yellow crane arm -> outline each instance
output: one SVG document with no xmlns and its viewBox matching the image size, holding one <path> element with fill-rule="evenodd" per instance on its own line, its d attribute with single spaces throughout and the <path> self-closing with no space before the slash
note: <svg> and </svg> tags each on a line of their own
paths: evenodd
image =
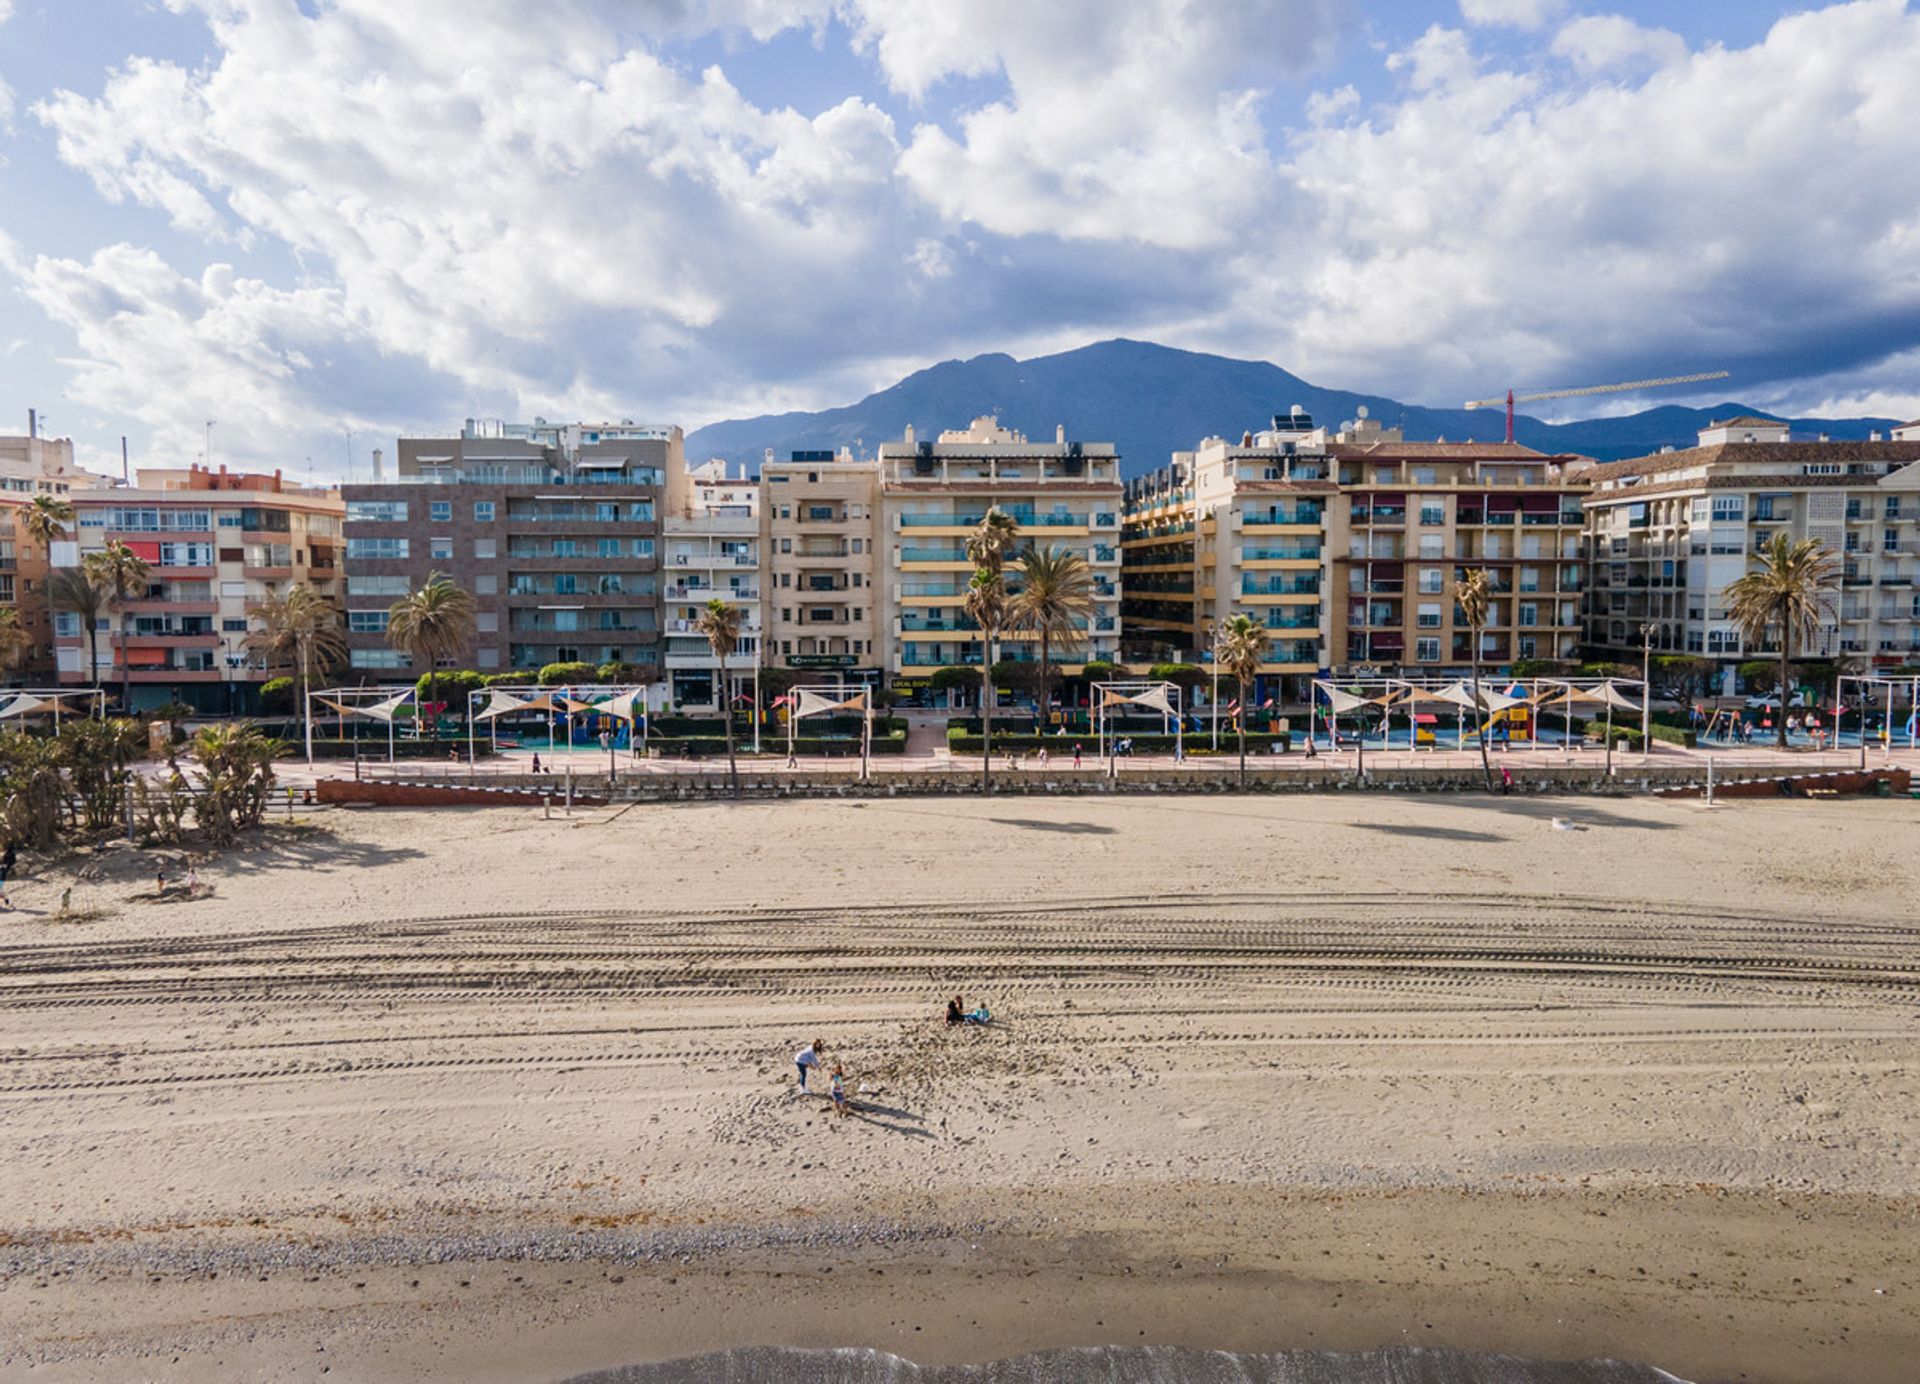
<svg viewBox="0 0 1920 1384">
<path fill-rule="evenodd" d="M 1526 402 L 1621 392 L 1702 382 L 1727 378 L 1730 372 L 1722 370 L 1680 376 L 1641 380 L 1615 384 L 1521 394 L 1505 397 L 1466 402 L 1465 408 L 1499 407 Z"/>
</svg>

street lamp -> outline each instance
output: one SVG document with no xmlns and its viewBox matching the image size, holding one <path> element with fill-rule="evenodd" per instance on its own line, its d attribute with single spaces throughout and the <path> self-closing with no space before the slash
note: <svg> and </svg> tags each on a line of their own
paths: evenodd
<svg viewBox="0 0 1920 1384">
<path fill-rule="evenodd" d="M 1645 622 L 1640 627 L 1643 643 L 1642 716 L 1642 740 L 1643 760 L 1650 758 L 1650 706 L 1651 698 L 1650 675 L 1650 662 L 1651 642 L 1656 626 L 1651 622 Z"/>
</svg>

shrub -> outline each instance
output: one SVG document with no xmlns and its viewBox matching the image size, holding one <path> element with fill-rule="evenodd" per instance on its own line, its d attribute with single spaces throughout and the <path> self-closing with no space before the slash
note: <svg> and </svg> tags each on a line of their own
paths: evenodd
<svg viewBox="0 0 1920 1384">
<path fill-rule="evenodd" d="M 1210 667 L 1189 663 L 1160 663 L 1150 666 L 1148 678 L 1155 681 L 1170 682 L 1187 691 L 1207 684 L 1211 681 L 1212 673 Z"/>
<path fill-rule="evenodd" d="M 437 690 L 438 698 L 447 703 L 450 712 L 464 715 L 467 694 L 483 689 L 486 684 L 485 678 L 475 670 L 440 670 L 430 685 L 429 675 L 422 674 L 416 685 L 416 696 L 423 701 L 430 695 L 430 687 Z"/>
<path fill-rule="evenodd" d="M 294 709 L 294 680 L 290 678 L 270 678 L 259 685 L 259 708 L 268 714 L 287 717 Z"/>
<path fill-rule="evenodd" d="M 598 674 L 596 665 L 583 662 L 561 662 L 547 664 L 540 669 L 538 679 L 541 686 L 561 686 L 596 682 Z"/>
</svg>

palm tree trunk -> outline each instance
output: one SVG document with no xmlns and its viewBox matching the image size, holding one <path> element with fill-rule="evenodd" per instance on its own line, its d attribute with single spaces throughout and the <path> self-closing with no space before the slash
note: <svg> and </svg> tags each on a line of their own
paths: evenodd
<svg viewBox="0 0 1920 1384">
<path fill-rule="evenodd" d="M 1477 714 L 1482 717 L 1478 727 L 1477 738 L 1486 787 L 1491 793 L 1493 786 L 1486 734 L 1489 717 L 1481 705 L 1480 684 L 1480 657 L 1479 628 L 1473 627 L 1471 637 L 1473 697 Z"/>
<path fill-rule="evenodd" d="M 118 611 L 118 617 L 120 648 L 120 659 L 122 666 L 122 714 L 130 716 L 132 712 L 131 701 L 131 672 L 127 657 L 127 642 L 128 632 L 126 626 L 127 617 L 123 604 Z"/>
<path fill-rule="evenodd" d="M 437 658 L 429 657 L 427 705 L 432 706 L 437 704 Z M 438 726 L 437 710 L 430 716 L 430 738 L 437 740 Z M 422 713 L 426 710 L 423 706 Z M 571 744 L 567 749 L 571 750 Z"/>
<path fill-rule="evenodd" d="M 1240 789 L 1244 790 L 1246 786 L 1246 756 L 1245 725 L 1248 700 L 1247 684 L 1244 678 L 1238 678 L 1240 708 L 1236 721 L 1238 745 L 1238 776 Z"/>
<path fill-rule="evenodd" d="M 983 638 L 981 699 L 983 774 L 983 793 L 991 794 L 991 750 L 992 652 L 991 632 L 983 628 Z"/>
<path fill-rule="evenodd" d="M 98 660 L 97 622 L 89 618 L 87 631 L 89 660 L 88 681 L 97 692 L 101 683 Z"/>
<path fill-rule="evenodd" d="M 740 789 L 737 768 L 731 692 L 727 684 L 723 659 L 720 675 L 722 708 L 729 764 L 730 790 L 733 797 L 739 797 Z"/>
<path fill-rule="evenodd" d="M 1050 705 L 1050 635 L 1044 624 L 1040 631 L 1040 664 L 1038 733 L 1044 735 L 1049 717 Z"/>
<path fill-rule="evenodd" d="M 1784 750 L 1788 747 L 1787 722 L 1791 657 L 1791 630 L 1783 616 L 1779 675 L 1778 680 L 1779 697 L 1781 704 L 1776 722 L 1777 743 L 1779 748 Z M 1862 727 L 1862 738 L 1864 744 L 1865 732 L 1863 718 Z"/>
</svg>

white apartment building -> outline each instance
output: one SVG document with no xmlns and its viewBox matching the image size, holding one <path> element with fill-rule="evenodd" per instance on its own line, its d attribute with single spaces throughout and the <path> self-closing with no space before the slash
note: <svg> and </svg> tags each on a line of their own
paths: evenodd
<svg viewBox="0 0 1920 1384">
<path fill-rule="evenodd" d="M 965 555 L 965 540 L 992 506 L 1010 515 L 1020 524 L 1020 544 L 1067 548 L 1085 558 L 1093 576 L 1096 608 L 1080 645 L 1052 651 L 1062 671 L 1075 672 L 1089 660 L 1118 661 L 1120 638 L 1120 519 L 1123 497 L 1118 455 L 1111 443 L 1069 442 L 1062 427 L 1051 443 L 1035 443 L 989 416 L 975 419 L 967 429 L 943 432 L 936 441 L 918 441 L 909 427 L 903 440 L 881 444 L 878 458 L 881 499 L 881 563 L 884 662 L 897 687 L 913 688 L 941 666 L 979 665 L 984 655 L 977 629 L 960 611 L 974 568 Z M 1008 634 L 997 654 L 1002 661 L 1037 661 L 1037 638 Z M 1009 585 L 1018 589 L 1018 561 L 1009 566 Z"/>
<path fill-rule="evenodd" d="M 1752 568 L 1754 557 L 1777 533 L 1816 540 L 1835 554 L 1843 569 L 1833 617 L 1805 657 L 1851 656 L 1876 669 L 1920 662 L 1920 427 L 1905 425 L 1890 438 L 1838 442 L 1793 440 L 1784 424 L 1755 417 L 1710 424 L 1694 448 L 1597 466 L 1581 473 L 1594 487 L 1586 502 L 1586 529 L 1594 579 L 1586 626 L 1589 646 L 1620 657 L 1639 655 L 1643 625 L 1653 626 L 1652 649 L 1723 660 L 1727 666 L 1777 650 L 1746 645 L 1726 610 L 1725 587 Z"/>
<path fill-rule="evenodd" d="M 709 462 L 690 469 L 688 493 L 680 511 L 663 520 L 662 623 L 664 638 L 664 676 L 672 704 L 684 710 L 720 710 L 722 698 L 750 690 L 764 639 L 764 551 L 757 486 L 744 477 L 727 477 L 723 463 Z M 717 597 L 745 613 L 738 647 L 722 663 L 697 625 L 702 608 Z"/>
<path fill-rule="evenodd" d="M 761 526 L 768 578 L 765 606 L 768 628 L 768 664 L 801 674 L 809 683 L 878 686 L 882 679 L 880 588 L 876 580 L 880 531 L 878 463 L 857 461 L 845 451 L 798 451 L 778 462 L 770 452 L 761 469 Z"/>
</svg>

